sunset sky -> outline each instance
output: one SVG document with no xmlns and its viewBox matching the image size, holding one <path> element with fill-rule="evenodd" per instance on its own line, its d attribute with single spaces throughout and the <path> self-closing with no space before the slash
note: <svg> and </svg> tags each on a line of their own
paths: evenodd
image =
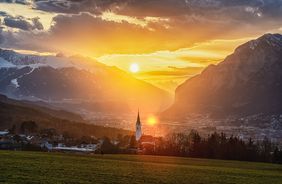
<svg viewBox="0 0 282 184">
<path fill-rule="evenodd" d="M 133 74 L 138 78 L 142 79 L 162 88 L 173 91 L 176 86 L 188 78 L 202 71 L 203 68 L 210 64 L 219 62 L 239 45 L 268 32 L 282 33 L 282 0 L 276 0 L 75 0 L 0 0 L 0 47 L 12 49 L 27 53 L 50 54 L 63 53 L 67 55 L 79 54 L 90 57 L 108 65 L 113 65 L 130 72 L 129 68 L 133 63 L 139 65 L 139 71 Z"/>
</svg>

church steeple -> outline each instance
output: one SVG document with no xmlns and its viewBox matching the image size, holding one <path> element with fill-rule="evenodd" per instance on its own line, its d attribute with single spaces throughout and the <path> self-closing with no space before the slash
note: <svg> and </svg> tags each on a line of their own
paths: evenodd
<svg viewBox="0 0 282 184">
<path fill-rule="evenodd" d="M 139 108 L 138 110 L 138 114 L 137 118 L 136 125 L 139 124 L 141 125 L 140 117 L 139 112 Z"/>
<path fill-rule="evenodd" d="M 142 126 L 140 118 L 139 110 L 138 108 L 138 112 L 136 124 L 136 134 L 135 132 L 136 141 L 139 141 L 142 135 L 142 131 L 141 126 Z"/>
</svg>

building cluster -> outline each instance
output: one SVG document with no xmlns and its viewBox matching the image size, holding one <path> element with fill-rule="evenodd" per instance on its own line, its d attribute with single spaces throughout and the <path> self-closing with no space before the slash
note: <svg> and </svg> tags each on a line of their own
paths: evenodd
<svg viewBox="0 0 282 184">
<path fill-rule="evenodd" d="M 80 138 L 75 138 L 67 134 L 59 134 L 55 129 L 49 128 L 51 129 L 35 130 L 36 123 L 34 122 L 24 123 L 30 125 L 28 129 L 27 128 L 23 130 L 18 134 L 14 131 L 8 130 L 0 131 L 0 149 L 5 150 L 22 150 L 37 151 L 60 152 L 89 153 L 146 153 L 154 151 L 157 138 L 149 135 L 142 134 L 142 126 L 139 114 L 138 112 L 135 135 L 127 135 L 118 137 L 114 139 L 110 139 L 106 137 L 101 138 L 97 138 L 93 136 L 89 137 L 85 136 Z"/>
<path fill-rule="evenodd" d="M 21 134 L 14 134 L 10 132 L 8 131 L 10 130 L 3 130 L 5 131 L 0 131 L 0 149 L 5 150 L 19 150 L 42 151 L 47 151 L 66 152 L 70 152 L 93 153 L 98 150 L 101 146 L 104 140 L 100 139 L 93 141 L 96 143 L 83 142 L 83 140 L 77 142 L 81 142 L 79 143 L 74 143 L 74 139 L 72 138 L 67 138 L 62 135 L 57 135 L 47 136 L 41 133 Z M 54 131 L 50 129 L 49 131 Z M 71 144 L 69 143 L 72 142 Z"/>
</svg>

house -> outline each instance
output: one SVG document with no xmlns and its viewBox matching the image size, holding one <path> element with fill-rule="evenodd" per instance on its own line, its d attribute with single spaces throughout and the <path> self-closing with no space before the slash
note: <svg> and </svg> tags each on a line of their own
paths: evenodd
<svg viewBox="0 0 282 184">
<path fill-rule="evenodd" d="M 88 148 L 79 148 L 75 146 L 71 147 L 53 147 L 52 149 L 53 151 L 64 152 L 80 153 L 94 153 L 95 151 L 94 149 Z"/>
<path fill-rule="evenodd" d="M 3 131 L 0 131 L 0 137 L 6 136 L 9 135 L 9 131 L 5 131 L 7 130 Z"/>
<path fill-rule="evenodd" d="M 41 148 L 44 149 L 48 149 L 46 150 L 51 151 L 53 149 L 53 145 L 51 144 L 47 141 L 43 141 L 40 145 Z"/>
</svg>

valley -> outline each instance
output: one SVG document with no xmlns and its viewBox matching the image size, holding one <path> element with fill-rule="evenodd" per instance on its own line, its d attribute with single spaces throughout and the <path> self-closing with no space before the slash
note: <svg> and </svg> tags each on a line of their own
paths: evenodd
<svg viewBox="0 0 282 184">
<path fill-rule="evenodd" d="M 21 54 L 10 50 L 0 50 L 0 92 L 13 99 L 26 101 L 47 108 L 68 111 L 79 115 L 90 124 L 108 127 L 112 127 L 130 130 L 134 130 L 134 121 L 138 107 L 141 111 L 141 117 L 144 124 L 144 132 L 149 134 L 153 131 L 147 123 L 148 115 L 155 114 L 159 119 L 157 135 L 163 136 L 171 132 L 187 132 L 194 128 L 206 136 L 213 132 L 222 132 L 239 137 L 246 140 L 251 137 L 257 140 L 261 140 L 265 137 L 269 137 L 274 141 L 280 143 L 282 139 L 281 133 L 282 129 L 282 121 L 281 117 L 282 111 L 280 102 L 282 91 L 281 84 L 282 36 L 278 34 L 266 34 L 255 40 L 250 41 L 238 47 L 233 54 L 227 56 L 225 60 L 217 65 L 210 65 L 200 74 L 189 79 L 178 87 L 175 93 L 175 100 L 171 106 L 172 100 L 168 93 L 145 82 L 136 79 L 129 74 L 114 67 L 107 66 L 92 59 L 78 56 L 69 57 L 61 56 L 42 56 Z"/>
</svg>

